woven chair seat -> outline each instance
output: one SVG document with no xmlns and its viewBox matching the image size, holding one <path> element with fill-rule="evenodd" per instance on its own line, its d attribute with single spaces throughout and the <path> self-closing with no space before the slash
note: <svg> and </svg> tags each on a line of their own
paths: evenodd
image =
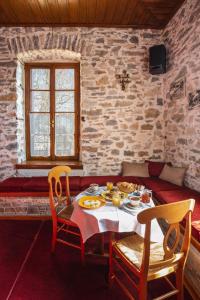
<svg viewBox="0 0 200 300">
<path fill-rule="evenodd" d="M 138 234 L 134 234 L 134 235 L 124 238 L 118 241 L 114 246 L 119 249 L 122 254 L 133 264 L 139 269 L 141 268 L 142 259 L 144 244 L 144 239 L 140 236 Z M 150 245 L 151 248 L 150 253 L 150 264 L 153 263 L 162 261 L 164 256 L 163 245 L 155 242 L 151 242 Z"/>
</svg>

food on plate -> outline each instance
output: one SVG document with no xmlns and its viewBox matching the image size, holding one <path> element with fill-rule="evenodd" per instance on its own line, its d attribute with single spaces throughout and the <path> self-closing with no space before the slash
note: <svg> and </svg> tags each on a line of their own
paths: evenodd
<svg viewBox="0 0 200 300">
<path fill-rule="evenodd" d="M 89 193 L 93 193 L 98 191 L 99 187 L 99 185 L 97 184 L 92 184 L 89 186 L 90 187 L 86 189 L 86 192 Z"/>
<path fill-rule="evenodd" d="M 83 208 L 90 209 L 94 209 L 99 208 L 105 205 L 106 203 L 106 202 L 102 197 L 98 196 L 83 196 L 79 199 L 78 203 L 80 207 L 81 206 Z"/>
<path fill-rule="evenodd" d="M 125 182 L 118 182 L 117 184 L 117 188 L 118 187 L 120 191 L 127 193 L 131 193 L 135 191 L 136 189 L 137 191 L 138 185 L 136 184 Z"/>
<path fill-rule="evenodd" d="M 141 197 L 139 196 L 134 196 L 136 195 L 129 197 L 128 199 L 131 201 L 140 201 L 141 199 Z"/>
<path fill-rule="evenodd" d="M 100 206 L 101 202 L 98 200 L 86 200 L 84 201 L 83 202 L 83 203 L 86 207 L 91 208 L 96 208 Z"/>
<path fill-rule="evenodd" d="M 122 200 L 126 198 L 127 196 L 127 194 L 123 192 L 119 191 L 115 191 L 116 190 L 112 191 L 105 191 L 100 195 L 107 201 L 112 201 L 113 199 L 113 195 L 116 196 L 117 196 Z"/>
</svg>

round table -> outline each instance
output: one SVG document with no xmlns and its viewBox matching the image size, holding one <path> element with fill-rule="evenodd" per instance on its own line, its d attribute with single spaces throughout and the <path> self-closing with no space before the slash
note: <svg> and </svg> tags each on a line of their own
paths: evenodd
<svg viewBox="0 0 200 300">
<path fill-rule="evenodd" d="M 74 209 L 72 214 L 71 219 L 74 222 L 79 226 L 82 236 L 84 243 L 88 239 L 95 234 L 100 233 L 106 232 L 106 231 L 122 233 L 123 232 L 135 232 L 144 238 L 145 229 L 145 225 L 139 223 L 137 219 L 137 215 L 140 211 L 149 207 L 150 206 L 145 206 L 141 208 L 141 210 L 136 210 L 133 214 L 126 211 L 121 208 L 116 207 L 111 203 L 106 203 L 106 205 L 96 209 L 85 209 L 79 206 L 78 201 L 81 197 L 87 195 L 83 192 L 77 195 L 73 203 Z M 163 233 L 157 221 L 153 219 L 151 229 L 151 242 L 163 242 Z M 150 203 L 152 207 L 154 205 L 152 199 Z M 102 186 L 100 192 L 105 188 Z"/>
</svg>

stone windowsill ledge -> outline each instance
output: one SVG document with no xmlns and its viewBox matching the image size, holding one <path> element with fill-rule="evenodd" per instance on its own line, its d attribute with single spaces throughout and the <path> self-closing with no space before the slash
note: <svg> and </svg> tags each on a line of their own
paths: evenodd
<svg viewBox="0 0 200 300">
<path fill-rule="evenodd" d="M 16 164 L 16 169 L 50 169 L 56 166 L 62 165 L 66 165 L 70 167 L 72 169 L 83 169 L 83 166 L 81 161 L 43 161 L 39 160 L 37 161 L 25 161 L 21 163 Z"/>
</svg>

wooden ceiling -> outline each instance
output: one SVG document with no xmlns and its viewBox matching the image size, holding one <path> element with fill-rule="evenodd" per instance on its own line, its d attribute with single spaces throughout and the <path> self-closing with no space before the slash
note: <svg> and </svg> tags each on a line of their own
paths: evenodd
<svg viewBox="0 0 200 300">
<path fill-rule="evenodd" d="M 164 28 L 169 21 L 185 0 L 0 0 L 0 26 L 76 26 L 99 27 L 122 27 L 145 28 Z"/>
</svg>

